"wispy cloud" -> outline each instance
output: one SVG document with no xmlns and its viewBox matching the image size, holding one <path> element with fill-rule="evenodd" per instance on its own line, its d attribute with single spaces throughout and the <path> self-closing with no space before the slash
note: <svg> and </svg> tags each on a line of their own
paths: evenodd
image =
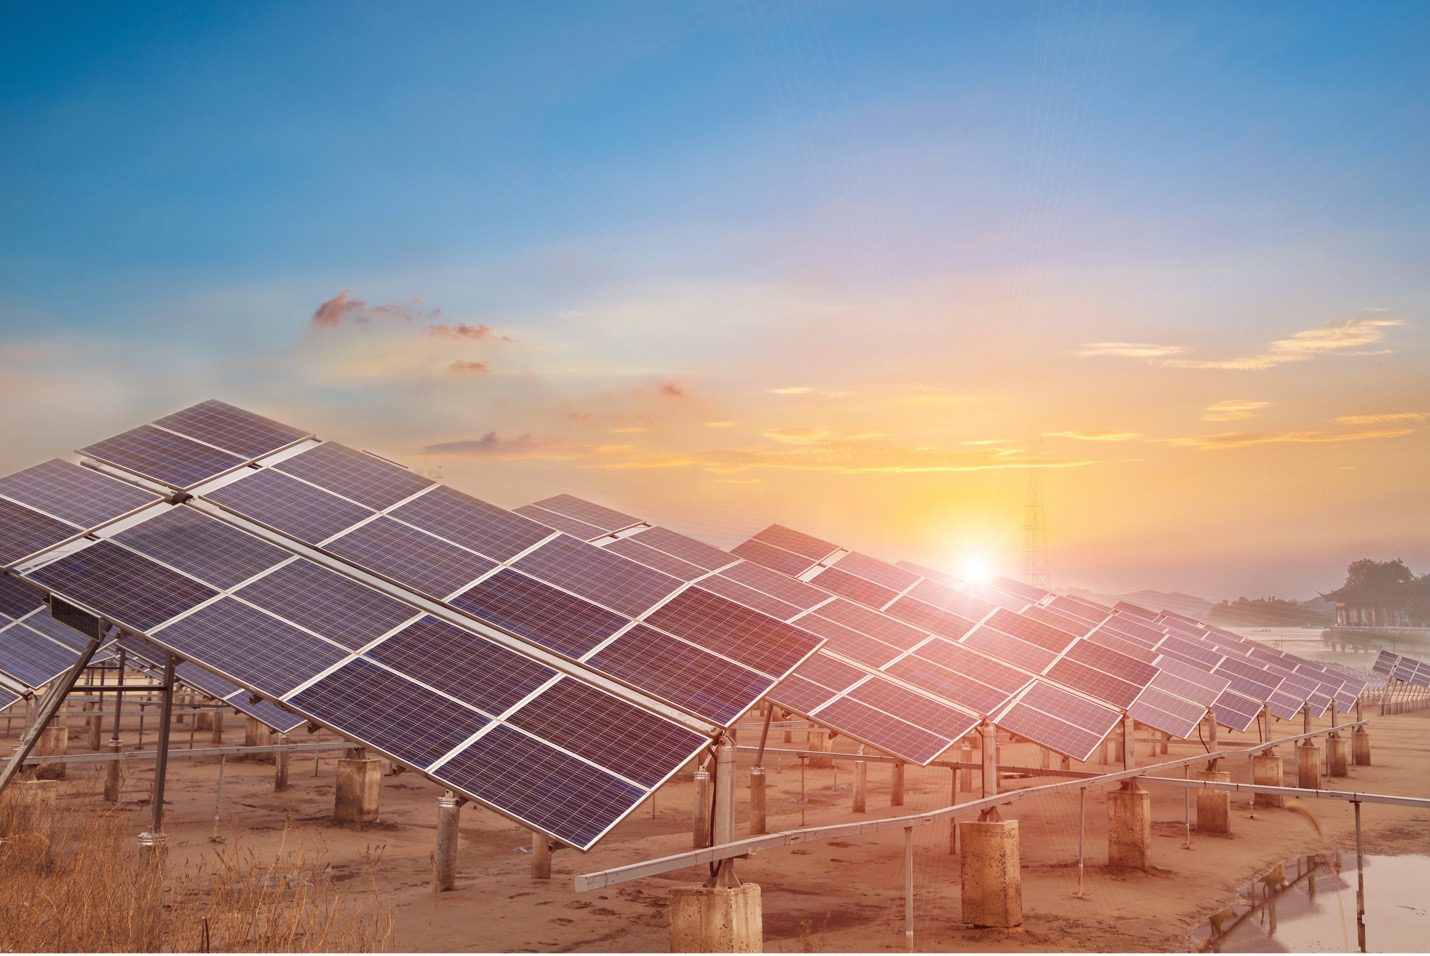
<svg viewBox="0 0 1430 956">
<path fill-rule="evenodd" d="M 465 375 L 478 374 L 485 374 L 490 371 L 489 366 L 484 362 L 469 360 L 456 360 L 451 363 L 450 370 L 456 373 Z"/>
<path fill-rule="evenodd" d="M 807 386 L 788 386 L 784 387 L 768 389 L 767 391 L 772 394 L 785 395 L 801 395 L 813 393 L 817 390 L 813 387 Z"/>
<path fill-rule="evenodd" d="M 1234 421 L 1249 419 L 1256 412 L 1269 406 L 1271 402 L 1263 401 L 1237 400 L 1225 400 L 1210 404 L 1206 409 L 1203 415 L 1203 420 L 1211 422 Z"/>
<path fill-rule="evenodd" d="M 1405 412 L 1337 416 L 1334 420 L 1337 424 L 1350 425 L 1367 425 L 1409 422 L 1418 422 L 1430 420 L 1430 413 L 1409 411 Z"/>
<path fill-rule="evenodd" d="M 1104 430 L 1091 431 L 1070 430 L 1044 433 L 1044 437 L 1062 438 L 1080 441 L 1099 442 L 1123 442 L 1139 440 L 1144 437 L 1141 433 Z"/>
<path fill-rule="evenodd" d="M 428 445 L 423 449 L 425 453 L 437 455 L 466 456 L 479 456 L 501 458 L 518 458 L 551 457 L 563 446 L 555 439 L 540 437 L 527 433 L 504 438 L 493 429 L 476 439 L 450 441 Z M 563 457 L 574 457 L 571 453 Z"/>
<path fill-rule="evenodd" d="M 420 297 L 404 302 L 371 305 L 361 298 L 352 297 L 345 288 L 332 298 L 320 304 L 311 317 L 310 324 L 318 329 L 336 328 L 347 324 L 364 325 L 380 320 L 395 321 L 406 323 L 433 318 L 441 314 L 440 308 L 427 310 L 421 309 L 422 301 Z"/>
<path fill-rule="evenodd" d="M 474 325 L 463 322 L 453 324 L 444 323 L 428 325 L 426 330 L 429 335 L 440 338 L 454 338 L 480 341 L 490 339 L 506 342 L 513 342 L 511 335 L 496 332 L 491 326 L 484 324 L 478 324 Z"/>
<path fill-rule="evenodd" d="M 1203 359 L 1180 357 L 1186 350 L 1183 346 L 1146 343 L 1107 342 L 1086 344 L 1075 353 L 1081 357 L 1110 356 L 1144 359 L 1171 368 L 1217 370 L 1258 371 L 1311 360 L 1321 356 L 1338 354 L 1363 356 L 1388 354 L 1390 350 L 1369 348 L 1382 340 L 1387 329 L 1404 325 L 1404 321 L 1382 315 L 1379 309 L 1370 314 L 1332 321 L 1297 332 L 1269 343 L 1265 349 L 1251 354 L 1221 359 Z"/>
<path fill-rule="evenodd" d="M 1184 347 L 1173 345 L 1161 345 L 1148 343 L 1108 342 L 1084 343 L 1075 353 L 1080 357 L 1100 357 L 1105 356 L 1135 358 L 1156 359 L 1164 358 L 1184 351 Z"/>
<path fill-rule="evenodd" d="M 662 383 L 659 389 L 659 393 L 664 397 L 675 398 L 683 398 L 687 396 L 687 392 L 685 388 L 676 382 L 668 380 Z"/>
<path fill-rule="evenodd" d="M 1316 431 L 1272 433 L 1256 433 L 1238 432 L 1168 439 L 1169 444 L 1206 449 L 1224 449 L 1273 444 L 1311 444 L 1368 441 L 1398 438 L 1411 433 L 1415 429 L 1398 429 L 1340 433 Z"/>
<path fill-rule="evenodd" d="M 727 420 L 720 420 L 718 421 L 708 421 L 703 423 L 703 426 L 709 428 L 726 429 L 735 427 L 736 422 Z"/>
</svg>

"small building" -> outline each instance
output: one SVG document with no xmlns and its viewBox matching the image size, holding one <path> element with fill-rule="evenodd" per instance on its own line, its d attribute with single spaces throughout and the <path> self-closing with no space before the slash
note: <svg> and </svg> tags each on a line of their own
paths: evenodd
<svg viewBox="0 0 1430 956">
<path fill-rule="evenodd" d="M 1335 591 L 1320 596 L 1325 600 L 1334 602 L 1336 609 L 1336 626 L 1349 627 L 1407 627 L 1411 624 L 1405 607 L 1387 607 L 1362 596 L 1358 589 L 1348 584 Z"/>
</svg>

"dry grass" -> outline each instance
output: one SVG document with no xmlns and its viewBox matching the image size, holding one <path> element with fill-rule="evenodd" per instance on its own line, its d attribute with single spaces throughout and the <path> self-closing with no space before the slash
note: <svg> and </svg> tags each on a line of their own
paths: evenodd
<svg viewBox="0 0 1430 956">
<path fill-rule="evenodd" d="M 155 952 L 159 951 L 268 952 L 362 952 L 391 950 L 394 936 L 392 913 L 378 898 L 372 874 L 378 855 L 372 851 L 353 877 L 356 892 L 340 892 L 321 845 L 292 847 L 286 833 L 282 847 L 269 858 L 249 849 L 217 848 L 197 866 L 172 866 L 166 854 L 140 849 L 135 842 L 135 819 L 129 812 L 87 806 L 78 812 L 57 812 L 52 802 L 54 785 L 18 783 L 0 797 L 0 952 Z"/>
</svg>

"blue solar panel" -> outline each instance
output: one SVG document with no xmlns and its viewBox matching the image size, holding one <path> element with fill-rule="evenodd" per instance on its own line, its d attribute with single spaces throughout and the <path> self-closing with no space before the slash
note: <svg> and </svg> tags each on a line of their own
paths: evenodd
<svg viewBox="0 0 1430 956">
<path fill-rule="evenodd" d="M 71 668 L 79 658 L 77 653 L 52 641 L 22 624 L 14 624 L 0 631 L 0 670 L 31 688 L 40 687 Z"/>
<path fill-rule="evenodd" d="M 580 658 L 628 623 L 629 619 L 509 569 L 504 569 L 453 599 L 453 605 L 498 628 L 523 637 L 570 657 Z"/>
<path fill-rule="evenodd" d="M 516 569 L 624 614 L 633 616 L 642 614 L 680 587 L 682 581 L 568 536 L 561 535 L 523 557 L 513 565 Z"/>
<path fill-rule="evenodd" d="M 4 574 L 0 574 L 0 615 L 13 619 L 18 618 L 43 605 L 44 601 L 43 592 L 17 578 Z"/>
<path fill-rule="evenodd" d="M 672 598 L 646 617 L 645 623 L 779 679 L 822 643 L 821 639 L 798 627 L 783 623 L 696 587 L 691 587 Z"/>
<path fill-rule="evenodd" d="M 493 562 L 445 540 L 401 522 L 384 517 L 378 517 L 329 542 L 324 550 L 440 601 L 461 590 L 495 566 Z"/>
<path fill-rule="evenodd" d="M 113 539 L 148 556 L 192 575 L 220 589 L 230 588 L 290 558 L 290 552 L 184 506 L 179 506 L 161 513 L 116 535 Z"/>
<path fill-rule="evenodd" d="M 81 454 L 179 489 L 186 489 L 244 464 L 247 459 L 148 425 L 144 425 L 81 449 Z"/>
<path fill-rule="evenodd" d="M 0 493 L 18 502 L 83 528 L 96 526 L 159 500 L 158 496 L 83 467 L 58 459 L 53 459 L 0 479 Z"/>
<path fill-rule="evenodd" d="M 243 516 L 309 544 L 317 544 L 340 533 L 373 514 L 371 510 L 270 469 L 263 469 L 207 494 L 207 498 Z"/>
<path fill-rule="evenodd" d="M 850 736 L 914 763 L 924 765 L 944 752 L 954 741 L 850 698 L 842 697 L 820 708 L 814 719 L 839 728 Z"/>
<path fill-rule="evenodd" d="M 10 565 L 79 534 L 81 529 L 0 498 L 0 564 Z"/>
<path fill-rule="evenodd" d="M 329 441 L 276 464 L 276 469 L 358 502 L 376 510 L 386 509 L 434 484 L 433 480 L 394 464 Z"/>
<path fill-rule="evenodd" d="M 78 552 L 63 557 L 28 574 L 30 578 L 128 628 L 144 632 L 204 602 L 216 594 L 215 590 L 107 541 L 100 541 Z"/>
<path fill-rule="evenodd" d="M 444 486 L 439 486 L 392 511 L 392 516 L 498 561 L 506 561 L 551 535 L 551 529 L 530 520 Z"/>
<path fill-rule="evenodd" d="M 306 560 L 301 559 L 278 568 L 235 592 L 237 596 L 350 649 L 360 648 L 417 616 L 420 612 L 409 604 Z"/>
<path fill-rule="evenodd" d="M 157 420 L 154 424 L 227 450 L 248 459 L 253 459 L 286 446 L 310 434 L 299 429 L 216 400 L 208 400 Z"/>
</svg>

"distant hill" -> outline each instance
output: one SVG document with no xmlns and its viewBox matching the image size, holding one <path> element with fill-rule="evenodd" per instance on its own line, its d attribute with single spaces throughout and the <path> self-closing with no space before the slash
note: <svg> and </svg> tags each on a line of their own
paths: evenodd
<svg viewBox="0 0 1430 956">
<path fill-rule="evenodd" d="M 1326 612 L 1323 608 L 1312 606 L 1313 602 L 1303 602 L 1273 599 L 1248 599 L 1243 597 L 1233 601 L 1224 601 L 1213 607 L 1207 619 L 1210 623 L 1226 626 L 1258 626 L 1265 627 L 1284 626 L 1328 626 L 1334 622 L 1334 615 Z"/>
<path fill-rule="evenodd" d="M 1146 589 L 1119 596 L 1103 594 L 1075 588 L 1067 591 L 1069 595 L 1083 598 L 1108 606 L 1113 606 L 1119 601 L 1126 601 L 1152 611 L 1169 610 L 1199 620 L 1206 620 L 1214 602 L 1206 599 L 1177 592 L 1164 592 Z"/>
</svg>

